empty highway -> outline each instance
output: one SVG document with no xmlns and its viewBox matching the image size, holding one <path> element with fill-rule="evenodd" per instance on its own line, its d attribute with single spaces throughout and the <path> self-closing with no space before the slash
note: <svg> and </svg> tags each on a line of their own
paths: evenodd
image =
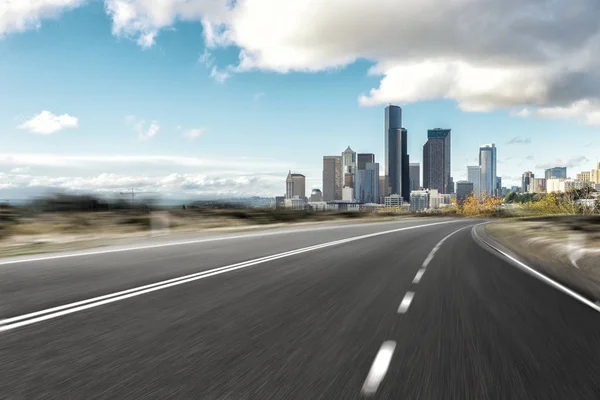
<svg viewBox="0 0 600 400">
<path fill-rule="evenodd" d="M 333 224 L 180 239 L 156 238 L 129 247 L 96 249 L 85 252 L 0 259 L 0 399 L 198 399 L 233 400 L 256 399 L 600 399 L 600 316 L 595 308 L 532 276 L 480 244 L 472 228 L 483 221 L 418 218 L 394 222 L 363 224 Z"/>
</svg>

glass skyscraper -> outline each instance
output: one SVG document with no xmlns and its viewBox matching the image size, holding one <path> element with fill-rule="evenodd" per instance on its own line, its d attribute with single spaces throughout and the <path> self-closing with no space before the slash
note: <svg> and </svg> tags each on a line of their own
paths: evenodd
<svg viewBox="0 0 600 400">
<path fill-rule="evenodd" d="M 424 168 L 423 187 L 437 190 L 442 194 L 446 194 L 453 193 L 453 182 L 451 178 L 451 129 L 434 129 L 428 130 L 428 140 L 425 144 L 423 150 L 423 162 Z"/>
<path fill-rule="evenodd" d="M 496 181 L 496 169 L 497 161 L 495 144 L 490 144 L 488 145 L 480 146 L 479 153 L 479 164 L 481 171 L 480 189 L 483 194 L 484 191 L 487 197 L 495 195 Z"/>
<path fill-rule="evenodd" d="M 407 149 L 407 133 L 406 129 L 402 128 L 402 112 L 401 108 L 390 104 L 385 109 L 385 174 L 387 187 L 385 191 L 385 195 L 394 194 L 401 194 L 405 201 L 410 201 L 409 159 Z"/>
</svg>

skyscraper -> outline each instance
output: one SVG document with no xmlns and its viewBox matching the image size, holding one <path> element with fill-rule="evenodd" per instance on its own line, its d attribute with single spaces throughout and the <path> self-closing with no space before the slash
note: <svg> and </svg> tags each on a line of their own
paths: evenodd
<svg viewBox="0 0 600 400">
<path fill-rule="evenodd" d="M 451 129 L 437 129 L 428 130 L 428 141 L 424 144 L 423 155 L 424 175 L 423 179 L 425 187 L 429 189 L 435 189 L 442 194 L 454 193 L 451 176 Z"/>
<path fill-rule="evenodd" d="M 567 177 L 567 168 L 565 167 L 553 167 L 555 168 L 550 168 L 545 170 L 545 178 L 546 180 L 551 179 L 566 179 Z"/>
<path fill-rule="evenodd" d="M 468 172 L 467 176 L 468 176 L 467 180 L 473 184 L 473 193 L 478 197 L 480 196 L 481 178 L 481 167 L 479 166 L 467 166 Z"/>
<path fill-rule="evenodd" d="M 535 177 L 533 172 L 529 171 L 522 173 L 522 178 L 521 191 L 522 193 L 526 193 L 530 191 L 530 190 L 529 186 L 533 183 L 532 181 Z"/>
<path fill-rule="evenodd" d="M 341 200 L 342 198 L 342 156 L 323 156 L 323 200 L 328 201 Z"/>
<path fill-rule="evenodd" d="M 356 175 L 356 183 L 355 190 L 356 198 L 359 202 L 366 203 L 374 203 L 379 201 L 379 163 L 366 163 L 365 168 L 357 170 Z"/>
<path fill-rule="evenodd" d="M 356 153 L 349 146 L 342 154 L 343 170 L 342 193 L 342 199 L 347 201 L 356 200 L 355 190 L 356 158 Z"/>
<path fill-rule="evenodd" d="M 420 177 L 420 164 L 418 163 L 410 163 L 409 166 L 409 174 L 411 186 L 411 191 L 414 190 L 419 190 L 421 186 Z"/>
<path fill-rule="evenodd" d="M 489 144 L 487 145 L 480 146 L 479 151 L 479 165 L 481 169 L 481 174 L 480 187 L 481 193 L 485 192 L 486 196 L 493 196 L 496 183 L 496 167 L 497 161 L 495 144 Z"/>
<path fill-rule="evenodd" d="M 385 194 L 400 194 L 408 202 L 410 198 L 409 162 L 407 150 L 407 130 L 402 128 L 402 112 L 401 108 L 390 104 L 385 109 L 385 165 L 386 189 Z"/>
<path fill-rule="evenodd" d="M 357 156 L 357 170 L 365 170 L 366 168 L 366 164 L 369 163 L 374 163 L 375 161 L 375 155 L 372 153 L 358 153 Z"/>
<path fill-rule="evenodd" d="M 300 174 L 291 174 L 291 176 L 293 183 L 293 196 L 297 196 L 301 199 L 305 199 L 306 197 L 305 188 L 306 184 L 306 180 L 304 175 Z"/>
<path fill-rule="evenodd" d="M 495 196 L 501 196 L 502 194 L 502 178 L 498 176 L 496 178 L 495 192 Z"/>
</svg>

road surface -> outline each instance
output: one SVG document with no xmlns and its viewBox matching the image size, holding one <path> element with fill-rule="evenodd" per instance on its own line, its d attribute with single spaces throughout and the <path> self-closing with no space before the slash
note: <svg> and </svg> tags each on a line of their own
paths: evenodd
<svg viewBox="0 0 600 400">
<path fill-rule="evenodd" d="M 7 399 L 345 399 L 600 399 L 600 316 L 596 310 L 508 263 L 505 259 L 483 248 L 472 235 L 472 227 L 481 221 L 424 218 L 400 222 L 346 226 L 326 226 L 229 235 L 180 243 L 156 242 L 116 251 L 104 249 L 82 254 L 0 260 L 0 398 Z"/>
</svg>

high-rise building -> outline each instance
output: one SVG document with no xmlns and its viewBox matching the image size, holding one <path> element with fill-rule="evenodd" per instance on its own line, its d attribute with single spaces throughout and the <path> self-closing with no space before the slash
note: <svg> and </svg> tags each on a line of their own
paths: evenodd
<svg viewBox="0 0 600 400">
<path fill-rule="evenodd" d="M 482 195 L 485 192 L 486 197 L 493 196 L 496 182 L 496 173 L 497 157 L 495 144 L 489 144 L 487 145 L 480 146 L 479 151 L 479 165 L 481 169 L 480 189 Z"/>
<path fill-rule="evenodd" d="M 550 168 L 545 170 L 545 178 L 546 180 L 551 179 L 566 179 L 567 177 L 567 168 L 565 167 L 553 167 L 555 168 Z"/>
<path fill-rule="evenodd" d="M 467 166 L 467 181 L 472 183 L 473 185 L 473 190 L 474 194 L 478 197 L 480 196 L 481 174 L 481 167 L 479 166 Z"/>
<path fill-rule="evenodd" d="M 342 200 L 342 178 L 343 174 L 342 161 L 342 157 L 338 156 L 323 156 L 323 200 L 326 201 Z"/>
<path fill-rule="evenodd" d="M 522 173 L 522 177 L 521 192 L 525 193 L 529 192 L 529 187 L 532 182 L 532 179 L 535 177 L 533 172 L 529 171 Z"/>
<path fill-rule="evenodd" d="M 292 178 L 291 170 L 290 169 L 287 177 L 286 180 L 286 190 L 285 199 L 290 199 L 293 197 L 294 187 L 294 182 Z"/>
<path fill-rule="evenodd" d="M 591 172 L 589 171 L 582 171 L 576 175 L 576 180 L 582 181 L 585 182 L 590 182 L 591 180 Z"/>
<path fill-rule="evenodd" d="M 528 192 L 533 193 L 544 193 L 546 190 L 546 179 L 544 178 L 532 178 L 528 187 Z"/>
<path fill-rule="evenodd" d="M 502 190 L 502 178 L 498 176 L 497 175 L 496 179 L 495 196 L 501 196 Z"/>
<path fill-rule="evenodd" d="M 305 199 L 306 197 L 305 187 L 306 185 L 306 179 L 304 175 L 300 174 L 292 174 L 293 186 L 293 196 L 297 196 L 301 199 Z"/>
<path fill-rule="evenodd" d="M 418 190 L 421 188 L 420 175 L 420 164 L 418 163 L 410 163 L 409 166 L 409 175 L 411 191 L 414 190 Z"/>
<path fill-rule="evenodd" d="M 471 196 L 472 193 L 474 193 L 474 186 L 473 182 L 465 181 L 458 181 L 456 184 L 456 198 L 458 203 L 461 204 L 467 197 Z"/>
<path fill-rule="evenodd" d="M 379 202 L 379 163 L 366 163 L 365 168 L 357 170 L 356 175 L 355 196 L 356 200 L 362 203 L 375 203 Z"/>
<path fill-rule="evenodd" d="M 375 155 L 372 153 L 358 153 L 357 156 L 357 170 L 365 170 L 366 168 L 366 164 L 369 163 L 374 163 L 375 161 Z"/>
<path fill-rule="evenodd" d="M 286 192 L 285 199 L 291 199 L 297 196 L 301 199 L 305 199 L 305 176 L 301 174 L 292 174 L 290 170 L 286 179 Z"/>
<path fill-rule="evenodd" d="M 386 195 L 390 194 L 400 194 L 405 201 L 409 201 L 410 195 L 409 160 L 407 142 L 407 130 L 402 127 L 402 112 L 401 108 L 390 104 L 385 109 L 385 161 Z"/>
<path fill-rule="evenodd" d="M 451 181 L 451 129 L 436 129 L 428 130 L 428 140 L 424 146 L 423 153 L 424 177 L 423 176 L 424 187 L 430 189 L 434 189 L 443 194 L 453 193 L 453 184 Z"/>
<path fill-rule="evenodd" d="M 356 197 L 355 192 L 356 191 L 352 190 L 352 198 L 348 199 L 350 191 L 343 189 L 348 188 L 355 188 L 356 159 L 356 153 L 349 147 L 342 153 L 343 171 L 342 196 L 343 200 L 354 200 Z"/>
<path fill-rule="evenodd" d="M 590 173 L 590 181 L 596 184 L 600 184 L 600 162 L 598 162 L 597 167 L 596 169 L 592 169 Z"/>
</svg>

